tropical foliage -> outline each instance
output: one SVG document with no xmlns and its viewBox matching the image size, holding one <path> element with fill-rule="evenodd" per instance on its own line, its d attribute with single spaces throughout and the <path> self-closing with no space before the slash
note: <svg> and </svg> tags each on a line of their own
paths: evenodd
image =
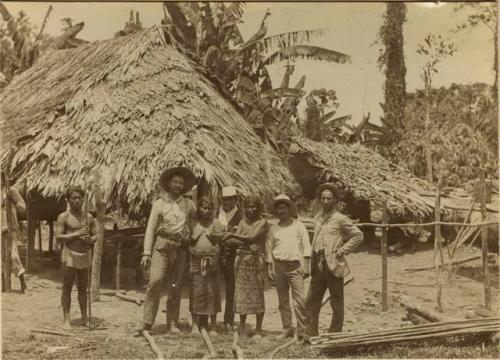
<svg viewBox="0 0 500 360">
<path fill-rule="evenodd" d="M 352 132 L 347 123 L 351 116 L 345 116 L 335 117 L 340 104 L 334 90 L 316 89 L 310 92 L 305 99 L 307 106 L 305 110 L 305 118 L 300 124 L 304 135 L 309 138 L 316 141 L 323 141 L 335 143 L 346 143 L 350 142 Z"/>
<path fill-rule="evenodd" d="M 251 38 L 244 42 L 237 25 L 242 22 L 245 3 L 201 3 L 164 2 L 165 16 L 163 23 L 172 41 L 178 48 L 204 67 L 199 71 L 204 71 L 209 79 L 217 85 L 223 94 L 230 98 L 245 117 L 252 125 L 258 134 L 275 145 L 296 128 L 293 118 L 297 116 L 297 105 L 303 95 L 304 77 L 293 89 L 288 86 L 289 77 L 293 70 L 292 62 L 296 59 L 309 59 L 341 63 L 351 61 L 348 55 L 332 50 L 306 44 L 314 37 L 324 34 L 325 29 L 299 31 L 267 36 L 267 22 L 271 14 L 269 10 L 264 14 L 259 28 Z M 280 87 L 274 87 L 265 66 L 285 59 L 292 70 L 287 71 Z"/>
<path fill-rule="evenodd" d="M 429 144 L 434 181 L 441 179 L 443 185 L 457 185 L 473 179 L 477 179 L 480 167 L 485 169 L 489 175 L 495 178 L 498 173 L 498 135 L 497 118 L 498 108 L 493 96 L 491 87 L 485 84 L 476 84 L 472 85 L 453 85 L 449 88 L 432 89 L 429 95 L 433 105 L 430 109 L 430 117 L 432 121 L 427 129 L 424 122 L 426 107 L 426 96 L 424 91 L 408 94 L 406 114 L 407 124 L 403 137 L 397 149 L 399 160 L 418 176 L 423 177 L 427 174 L 425 144 Z"/>
<path fill-rule="evenodd" d="M 384 22 L 379 31 L 378 37 L 382 44 L 382 50 L 378 59 L 379 68 L 384 71 L 385 76 L 384 91 L 384 103 L 381 104 L 384 114 L 381 120 L 383 124 L 383 135 L 380 139 L 379 143 L 381 152 L 393 158 L 395 154 L 390 154 L 391 145 L 398 142 L 404 129 L 405 121 L 404 119 L 405 109 L 406 84 L 405 79 L 406 71 L 404 51 L 403 26 L 406 20 L 407 9 L 405 3 L 401 2 L 391 2 L 386 5 L 386 12 L 384 15 Z"/>
<path fill-rule="evenodd" d="M 438 67 L 439 63 L 447 57 L 451 56 L 457 51 L 452 43 L 448 43 L 444 41 L 441 35 L 428 34 L 424 39 L 423 43 L 418 44 L 417 53 L 425 57 L 425 61 L 420 76 L 424 83 L 425 100 L 425 129 L 427 134 L 430 134 L 431 114 L 431 108 L 433 105 L 433 100 L 430 94 L 432 90 L 432 82 L 435 75 L 439 72 Z M 427 141 L 425 145 L 427 170 L 426 174 L 428 181 L 432 183 L 435 177 L 433 171 L 433 165 L 430 147 Z"/>
<path fill-rule="evenodd" d="M 497 97 L 497 83 L 498 61 L 498 44 L 497 21 L 497 2 L 466 2 L 455 5 L 455 11 L 459 12 L 465 10 L 474 10 L 467 17 L 465 21 L 457 26 L 456 32 L 462 31 L 479 26 L 486 26 L 492 34 L 492 38 L 494 45 L 494 51 L 493 68 L 495 72 L 494 85 L 494 90 L 493 94 Z"/>
<path fill-rule="evenodd" d="M 16 73 L 21 72 L 32 65 L 38 56 L 40 51 L 47 47 L 50 40 L 49 36 L 43 33 L 43 25 L 40 31 L 35 27 L 22 10 L 15 16 L 11 15 L 3 3 L 0 3 L 0 11 L 3 21 L 0 25 L 0 86 L 9 82 Z M 47 15 L 43 23 L 46 22 Z"/>
</svg>

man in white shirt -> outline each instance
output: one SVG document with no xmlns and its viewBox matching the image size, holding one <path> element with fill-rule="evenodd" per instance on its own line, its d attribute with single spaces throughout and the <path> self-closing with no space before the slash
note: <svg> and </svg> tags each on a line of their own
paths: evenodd
<svg viewBox="0 0 500 360">
<path fill-rule="evenodd" d="M 278 195 L 273 202 L 273 209 L 279 220 L 278 224 L 272 224 L 268 231 L 266 243 L 266 260 L 268 264 L 268 274 L 270 279 L 274 280 L 279 300 L 279 307 L 284 331 L 277 339 L 282 339 L 293 336 L 293 331 L 289 295 L 289 291 L 291 287 L 295 314 L 297 322 L 297 339 L 302 340 L 305 336 L 306 313 L 304 303 L 304 279 L 310 275 L 310 265 L 311 247 L 308 233 L 304 224 L 293 218 L 295 211 L 295 205 L 287 195 Z"/>
</svg>

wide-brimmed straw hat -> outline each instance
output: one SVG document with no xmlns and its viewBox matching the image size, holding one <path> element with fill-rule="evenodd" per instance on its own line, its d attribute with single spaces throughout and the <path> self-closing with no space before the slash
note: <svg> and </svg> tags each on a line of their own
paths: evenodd
<svg viewBox="0 0 500 360">
<path fill-rule="evenodd" d="M 277 205 L 281 203 L 285 203 L 291 210 L 293 214 L 294 213 L 296 212 L 296 206 L 294 202 L 290 199 L 290 197 L 284 194 L 279 194 L 281 195 L 276 196 L 273 201 L 272 204 L 272 209 L 274 213 L 276 210 Z"/>
<path fill-rule="evenodd" d="M 185 167 L 179 166 L 180 167 L 175 167 L 167 169 L 161 174 L 160 179 L 160 184 L 162 188 L 166 191 L 168 191 L 168 184 L 174 175 L 179 175 L 184 178 L 185 184 L 184 193 L 189 192 L 197 182 L 197 180 L 195 176 L 191 170 Z"/>
<path fill-rule="evenodd" d="M 233 186 L 222 187 L 221 197 L 224 198 L 228 198 L 235 197 L 238 195 L 237 188 Z"/>
</svg>

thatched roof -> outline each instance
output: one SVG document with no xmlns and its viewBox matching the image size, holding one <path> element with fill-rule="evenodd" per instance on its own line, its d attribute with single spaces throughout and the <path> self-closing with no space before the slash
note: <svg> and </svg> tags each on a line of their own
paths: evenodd
<svg viewBox="0 0 500 360">
<path fill-rule="evenodd" d="M 154 28 L 116 39 L 97 42 L 69 50 L 54 51 L 45 55 L 31 68 L 13 80 L 0 94 L 2 153 L 4 160 L 8 150 L 15 149 L 11 170 L 22 180 L 26 178 L 30 188 L 37 188 L 45 196 L 53 195 L 60 196 L 68 185 L 90 183 L 96 175 L 109 203 L 130 212 L 137 212 L 151 200 L 158 187 L 158 178 L 163 169 L 175 165 L 189 166 L 199 178 L 203 178 L 215 189 L 221 186 L 233 184 L 248 193 L 256 193 L 268 198 L 293 180 L 287 168 L 269 146 L 262 143 L 252 129 L 236 111 L 199 72 L 195 71 L 187 58 L 167 43 L 161 28 Z"/>
<path fill-rule="evenodd" d="M 290 167 L 300 185 L 314 188 L 318 181 L 329 179 L 339 185 L 341 189 L 348 191 L 356 200 L 367 200 L 381 206 L 386 199 L 389 212 L 398 216 L 412 215 L 421 218 L 430 215 L 433 211 L 432 201 L 417 195 L 431 189 L 430 185 L 426 182 L 413 176 L 410 172 L 388 161 L 376 152 L 361 145 L 352 145 L 320 143 L 304 138 L 292 138 L 289 145 Z"/>
</svg>

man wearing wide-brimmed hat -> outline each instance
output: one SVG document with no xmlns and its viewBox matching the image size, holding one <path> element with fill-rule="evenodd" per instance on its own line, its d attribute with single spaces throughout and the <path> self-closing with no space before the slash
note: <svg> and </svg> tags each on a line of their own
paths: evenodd
<svg viewBox="0 0 500 360">
<path fill-rule="evenodd" d="M 269 278 L 274 279 L 279 301 L 279 306 L 284 332 L 278 336 L 279 340 L 294 335 L 290 305 L 290 297 L 289 292 L 291 288 L 295 315 L 297 323 L 297 339 L 302 340 L 305 336 L 306 316 L 304 302 L 304 279 L 309 276 L 311 248 L 308 232 L 304 224 L 293 217 L 296 212 L 296 206 L 287 195 L 278 195 L 273 202 L 272 207 L 279 220 L 278 224 L 272 224 L 268 231 L 266 243 L 266 258 Z"/>
<path fill-rule="evenodd" d="M 230 242 L 226 242 L 222 248 L 222 271 L 224 275 L 225 285 L 225 300 L 224 323 L 225 328 L 228 330 L 234 326 L 234 302 L 235 282 L 234 263 L 236 255 L 236 246 L 233 246 Z M 238 225 L 242 218 L 242 212 L 238 206 L 238 193 L 236 187 L 232 186 L 228 186 L 223 188 L 222 187 L 221 202 L 221 206 L 218 215 L 218 220 L 225 232 L 235 232 Z"/>
<path fill-rule="evenodd" d="M 181 291 L 187 271 L 188 250 L 191 227 L 196 216 L 196 208 L 192 200 L 186 198 L 182 196 L 196 184 L 196 178 L 190 170 L 184 167 L 175 167 L 165 170 L 160 178 L 160 184 L 165 192 L 153 203 L 146 230 L 143 255 L 141 263 L 145 269 L 150 268 L 149 283 L 146 291 L 143 320 L 144 321 L 143 330 L 151 329 L 157 313 L 165 278 L 167 278 L 168 289 L 167 312 L 167 328 L 173 333 L 179 332 L 178 325 Z"/>
<path fill-rule="evenodd" d="M 323 297 L 327 287 L 330 294 L 330 302 L 333 312 L 333 317 L 329 332 L 338 332 L 342 331 L 344 315 L 344 297 L 343 290 L 344 282 L 343 278 L 349 273 L 349 268 L 345 257 L 355 249 L 363 241 L 363 235 L 359 228 L 354 225 L 350 218 L 340 212 L 336 205 L 341 202 L 343 193 L 337 190 L 333 183 L 325 183 L 319 186 L 317 193 L 322 209 L 316 217 L 315 231 L 312 245 L 313 249 L 311 260 L 311 281 L 309 291 L 306 298 L 306 308 L 310 316 L 308 327 L 308 336 L 318 336 L 318 321 Z"/>
</svg>

